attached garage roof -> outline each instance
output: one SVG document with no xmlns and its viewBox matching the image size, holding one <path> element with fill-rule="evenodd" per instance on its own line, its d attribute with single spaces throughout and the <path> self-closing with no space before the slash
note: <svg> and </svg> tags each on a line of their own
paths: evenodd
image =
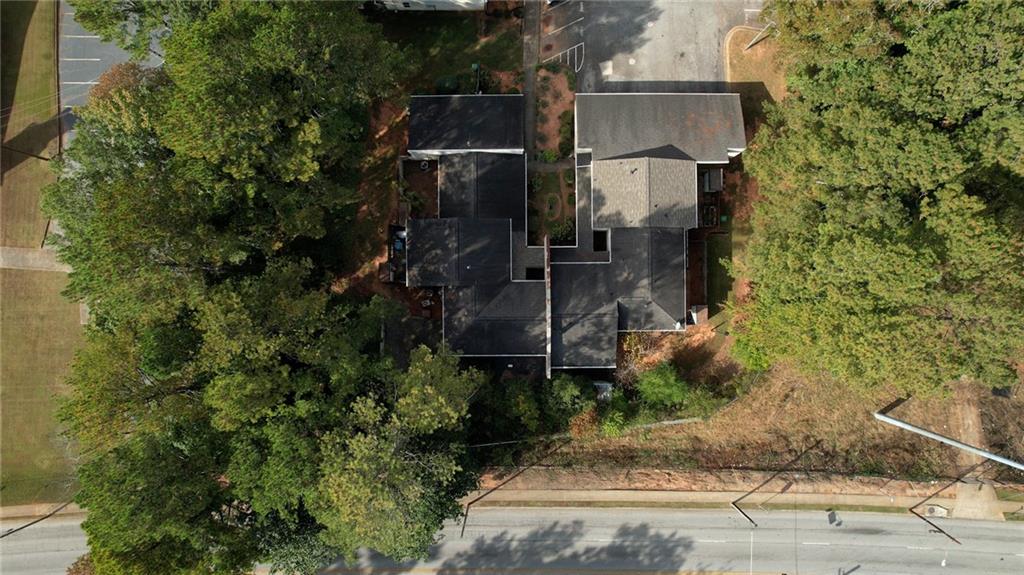
<svg viewBox="0 0 1024 575">
<path fill-rule="evenodd" d="M 616 158 L 655 157 L 693 160 L 699 162 L 728 162 L 731 151 L 734 155 L 746 147 L 742 113 L 738 94 L 576 94 L 577 149 L 592 150 L 594 160 Z"/>
<path fill-rule="evenodd" d="M 494 151 L 523 150 L 524 135 L 523 128 L 524 104 L 522 95 L 449 95 L 445 96 L 412 96 L 409 107 L 410 117 L 408 151 L 412 152 L 421 151 Z"/>
</svg>

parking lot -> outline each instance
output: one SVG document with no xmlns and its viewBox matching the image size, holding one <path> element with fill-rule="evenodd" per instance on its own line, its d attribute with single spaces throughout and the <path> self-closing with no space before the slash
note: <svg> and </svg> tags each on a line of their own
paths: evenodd
<svg viewBox="0 0 1024 575">
<path fill-rule="evenodd" d="M 60 3 L 59 73 L 60 84 L 59 88 L 61 117 L 66 140 L 73 136 L 74 117 L 70 109 L 86 103 L 89 92 L 104 72 L 116 64 L 128 61 L 131 57 L 123 50 L 111 43 L 102 42 L 98 36 L 84 29 L 74 18 L 74 9 L 66 2 Z M 163 63 L 158 57 L 154 56 L 143 63 L 149 67 Z"/>
<path fill-rule="evenodd" d="M 578 92 L 719 91 L 725 89 L 725 75 L 722 52 L 725 36 L 734 26 L 745 24 L 760 27 L 761 0 L 682 1 L 678 0 L 638 0 L 632 1 L 575 0 L 546 8 L 542 16 L 541 61 L 556 61 L 571 66 L 578 74 Z"/>
</svg>

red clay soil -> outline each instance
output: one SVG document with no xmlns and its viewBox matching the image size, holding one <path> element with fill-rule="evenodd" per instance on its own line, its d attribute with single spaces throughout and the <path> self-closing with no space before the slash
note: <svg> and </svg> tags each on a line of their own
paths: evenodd
<svg viewBox="0 0 1024 575">
<path fill-rule="evenodd" d="M 507 94 L 522 93 L 523 87 L 521 80 L 521 76 L 518 72 L 510 71 L 491 71 L 491 75 L 496 81 L 500 93 Z"/>
<path fill-rule="evenodd" d="M 335 279 L 332 289 L 337 292 L 342 292 L 369 278 L 376 280 L 377 266 L 387 259 L 386 233 L 388 223 L 396 218 L 398 203 L 396 161 L 399 154 L 407 145 L 407 123 L 406 110 L 394 102 L 385 101 L 375 104 L 371 110 L 369 127 L 366 142 L 366 155 L 360 167 L 360 181 L 357 190 L 362 202 L 353 225 L 356 230 L 352 244 L 346 247 L 352 254 L 348 261 L 363 262 L 359 268 Z"/>
<path fill-rule="evenodd" d="M 553 73 L 543 68 L 537 72 L 536 84 L 540 100 L 547 103 L 547 107 L 537 106 L 537 150 L 549 149 L 558 150 L 559 141 L 560 115 L 565 111 L 572 111 L 574 106 L 574 93 L 569 90 L 567 77 L 561 72 Z M 543 78 L 548 78 L 550 83 L 546 89 L 541 87 Z"/>
<path fill-rule="evenodd" d="M 758 191 L 758 183 L 752 176 L 739 170 L 727 170 L 724 176 L 724 189 L 722 193 L 722 201 L 728 206 L 734 220 L 738 223 L 749 223 L 753 210 L 753 204 L 761 198 Z"/>
<path fill-rule="evenodd" d="M 779 492 L 796 474 L 783 473 L 772 480 L 772 472 L 743 470 L 710 470 L 616 469 L 571 469 L 538 466 L 525 471 L 504 485 L 501 489 L 516 490 L 574 490 L 583 488 L 597 490 L 645 490 L 703 492 L 735 492 L 746 491 L 763 484 L 759 491 L 765 493 Z M 931 482 L 917 482 L 876 477 L 813 473 L 799 473 L 798 479 L 785 489 L 787 493 L 797 493 L 902 496 L 924 497 L 936 490 L 937 486 Z M 507 478 L 512 470 L 501 468 L 491 468 L 480 477 L 480 489 L 493 489 Z M 938 498 L 955 497 L 955 490 L 950 489 L 939 493 Z"/>
</svg>

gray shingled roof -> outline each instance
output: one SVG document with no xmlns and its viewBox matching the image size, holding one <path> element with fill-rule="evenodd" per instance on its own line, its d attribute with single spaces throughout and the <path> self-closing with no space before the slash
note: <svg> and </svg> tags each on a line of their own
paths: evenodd
<svg viewBox="0 0 1024 575">
<path fill-rule="evenodd" d="M 660 158 L 628 158 L 595 161 L 591 167 L 593 182 L 593 226 L 603 230 L 618 227 L 672 227 L 688 229 L 697 226 L 696 163 L 692 161 Z"/>
<path fill-rule="evenodd" d="M 592 150 L 593 160 L 626 157 L 655 157 L 693 160 L 700 162 L 728 162 L 730 148 L 739 151 L 746 147 L 741 107 L 738 94 L 576 94 L 576 109 L 577 149 Z"/>
<path fill-rule="evenodd" d="M 410 286 L 432 287 L 503 283 L 510 279 L 510 244 L 509 219 L 439 218 L 441 219 L 410 219 L 408 229 L 408 282 Z"/>
<path fill-rule="evenodd" d="M 413 96 L 410 101 L 410 116 L 408 150 L 484 150 L 523 149 L 524 136 L 523 127 L 524 104 L 522 95 L 452 95 L 448 96 Z"/>
</svg>

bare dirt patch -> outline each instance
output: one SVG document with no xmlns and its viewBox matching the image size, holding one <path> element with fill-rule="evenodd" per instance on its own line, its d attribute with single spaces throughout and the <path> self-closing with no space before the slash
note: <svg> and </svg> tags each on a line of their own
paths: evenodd
<svg viewBox="0 0 1024 575">
<path fill-rule="evenodd" d="M 537 91 L 537 116 L 536 149 L 559 151 L 561 120 L 563 114 L 567 112 L 571 114 L 574 106 L 574 92 L 570 91 L 567 76 L 560 70 L 554 72 L 543 68 L 537 71 L 536 81 Z"/>
<path fill-rule="evenodd" d="M 786 366 L 779 366 L 746 385 L 752 389 L 705 422 L 633 433 L 623 438 L 574 443 L 552 458 L 552 465 L 580 467 L 624 466 L 666 469 L 749 469 L 776 470 L 800 456 L 790 469 L 846 474 L 861 474 L 923 479 L 955 474 L 958 466 L 955 450 L 886 425 L 873 419 L 872 412 L 888 403 L 894 396 L 884 390 L 868 393 L 858 392 L 822 377 L 809 378 Z M 901 417 L 911 419 L 938 431 L 948 433 L 953 417 L 948 397 L 925 400 L 916 399 L 900 409 L 908 410 Z M 696 379 L 700 370 L 713 363 L 704 363 L 687 376 Z M 684 339 L 679 354 L 688 351 L 688 342 Z"/>
<path fill-rule="evenodd" d="M 334 281 L 334 291 L 343 292 L 351 286 L 362 283 L 366 276 L 376 277 L 377 266 L 387 259 L 386 226 L 397 216 L 398 198 L 397 164 L 400 152 L 407 147 L 407 127 L 408 121 L 406 109 L 393 101 L 383 101 L 374 105 L 371 111 L 366 147 L 366 154 L 360 167 L 360 181 L 357 189 L 361 203 L 352 226 L 350 240 L 346 244 L 346 264 L 354 268 Z"/>
</svg>

